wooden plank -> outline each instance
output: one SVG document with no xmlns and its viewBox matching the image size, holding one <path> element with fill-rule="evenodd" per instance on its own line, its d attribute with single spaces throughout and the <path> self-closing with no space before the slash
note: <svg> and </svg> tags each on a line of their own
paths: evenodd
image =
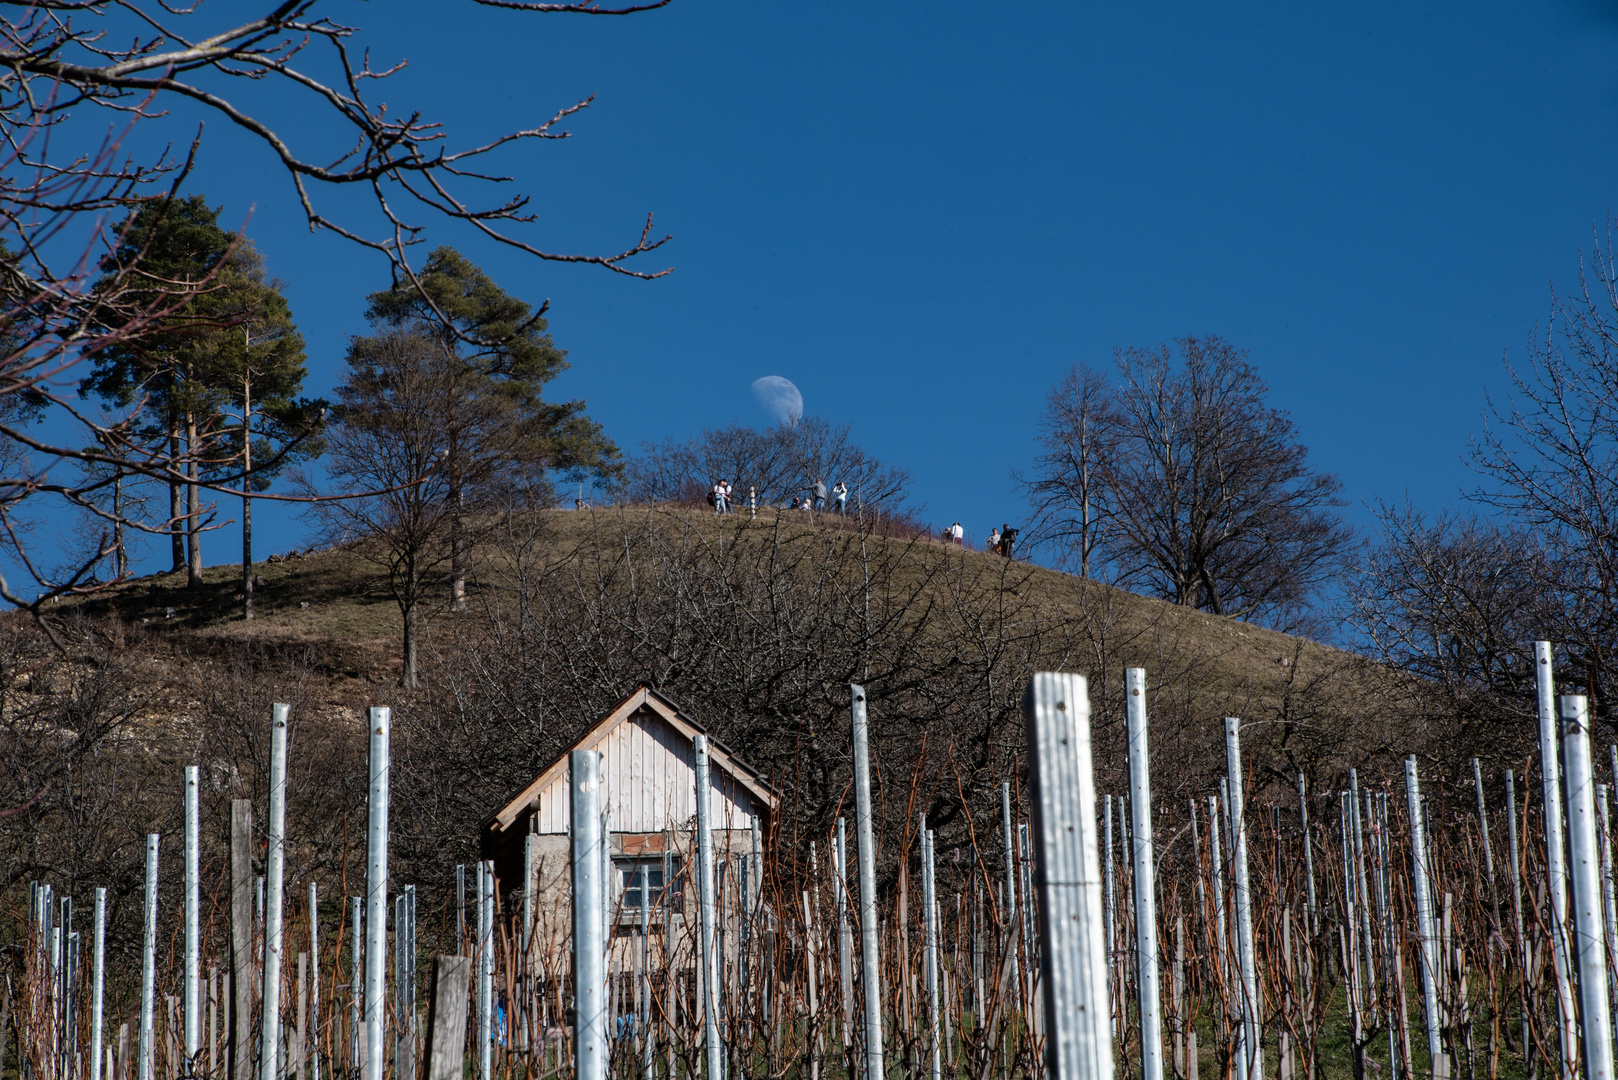
<svg viewBox="0 0 1618 1080">
<path fill-rule="evenodd" d="M 436 955 L 434 959 L 433 989 L 428 1008 L 427 1080 L 462 1080 L 464 1052 L 469 1002 L 471 959 L 465 956 Z"/>
</svg>

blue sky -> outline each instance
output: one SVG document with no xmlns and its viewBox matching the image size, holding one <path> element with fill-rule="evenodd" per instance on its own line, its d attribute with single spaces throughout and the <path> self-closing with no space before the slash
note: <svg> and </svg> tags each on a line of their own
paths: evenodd
<svg viewBox="0 0 1618 1080">
<path fill-rule="evenodd" d="M 445 225 L 428 230 L 428 242 L 455 244 L 518 296 L 552 302 L 551 330 L 574 364 L 553 395 L 580 398 L 624 448 L 734 422 L 767 423 L 749 389 L 764 374 L 792 379 L 811 413 L 850 423 L 866 448 L 911 470 L 931 522 L 963 521 L 974 539 L 1024 511 L 1008 475 L 1033 457 L 1033 426 L 1046 391 L 1072 363 L 1109 364 L 1113 348 L 1216 333 L 1247 349 L 1321 467 L 1341 475 L 1358 524 L 1362 499 L 1403 497 L 1439 509 L 1475 480 L 1463 460 L 1489 391 L 1503 392 L 1502 356 L 1519 353 L 1613 204 L 1618 167 L 1618 8 L 1596 3 L 1266 4 L 730 3 L 678 0 L 666 9 L 622 19 L 523 15 L 462 5 L 333 3 L 328 15 L 363 27 L 375 66 L 410 59 L 380 98 L 443 120 L 457 145 L 530 124 L 592 92 L 596 104 L 568 123 L 572 140 L 523 146 L 503 159 L 541 216 L 526 236 L 556 251 L 604 252 L 629 246 L 648 210 L 675 239 L 644 265 L 676 269 L 659 282 L 634 281 L 593 268 L 538 263 Z M 310 348 L 312 392 L 336 380 L 346 335 L 363 331 L 364 294 L 387 283 L 381 259 L 309 231 L 269 154 L 213 121 L 194 186 L 241 220 L 282 279 Z M 303 526 L 267 505 L 255 514 L 263 554 L 299 545 Z M 296 144 L 324 145 L 314 113 L 286 108 L 275 120 Z M 230 527 L 208 538 L 210 564 L 240 552 Z M 163 137 L 184 137 L 177 113 Z"/>
</svg>

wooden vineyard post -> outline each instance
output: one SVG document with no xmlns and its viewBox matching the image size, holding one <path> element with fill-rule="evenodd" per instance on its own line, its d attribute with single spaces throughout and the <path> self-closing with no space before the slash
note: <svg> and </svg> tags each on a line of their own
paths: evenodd
<svg viewBox="0 0 1618 1080">
<path fill-rule="evenodd" d="M 427 1080 L 463 1080 L 464 1049 L 469 998 L 471 959 L 465 956 L 437 955 L 434 959 L 434 976 L 432 997 L 429 1003 L 427 1061 Z"/>
</svg>

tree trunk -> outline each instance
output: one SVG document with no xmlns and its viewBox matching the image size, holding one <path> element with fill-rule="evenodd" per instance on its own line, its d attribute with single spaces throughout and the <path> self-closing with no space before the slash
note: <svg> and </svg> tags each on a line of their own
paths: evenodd
<svg viewBox="0 0 1618 1080">
<path fill-rule="evenodd" d="M 123 515 L 123 474 L 120 468 L 115 477 L 113 500 L 114 558 L 116 580 L 122 580 L 128 571 L 127 551 Z"/>
<path fill-rule="evenodd" d="M 415 689 L 417 680 L 417 641 L 418 635 L 417 614 L 419 606 L 418 593 L 418 572 L 413 565 L 409 568 L 404 597 L 400 602 L 403 625 L 403 686 L 408 689 Z"/>
<path fill-rule="evenodd" d="M 170 527 L 171 537 L 172 571 L 178 572 L 186 566 L 184 535 L 184 510 L 182 488 L 177 481 L 169 480 L 170 504 Z M 171 426 L 169 441 L 170 445 L 170 470 L 176 470 L 180 456 L 180 439 L 177 426 Z"/>
<path fill-rule="evenodd" d="M 186 426 L 185 435 L 188 454 L 187 471 L 190 481 L 187 487 L 187 508 L 186 531 L 188 546 L 188 588 L 199 588 L 203 586 L 200 528 L 200 471 L 198 459 L 196 415 L 188 412 L 186 416 Z"/>
<path fill-rule="evenodd" d="M 449 498 L 451 510 L 451 611 L 464 611 L 465 603 L 467 568 L 467 548 L 462 510 L 463 493 L 458 442 L 452 431 L 446 464 L 449 470 Z"/>
<path fill-rule="evenodd" d="M 243 519 L 242 524 L 243 547 L 242 562 L 243 584 L 243 620 L 251 620 L 254 616 L 254 581 L 252 551 L 251 486 L 251 382 L 244 379 L 243 435 L 242 440 L 243 457 L 242 500 Z"/>
</svg>

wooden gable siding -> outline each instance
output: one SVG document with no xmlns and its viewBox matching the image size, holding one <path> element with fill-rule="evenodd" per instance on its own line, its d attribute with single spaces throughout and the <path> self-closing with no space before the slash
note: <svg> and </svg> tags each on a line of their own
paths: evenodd
<svg viewBox="0 0 1618 1080">
<path fill-rule="evenodd" d="M 692 743 L 653 709 L 643 706 L 607 733 L 599 745 L 605 782 L 602 807 L 611 811 L 610 827 L 614 833 L 648 833 L 689 828 L 695 816 L 695 758 Z M 710 804 L 714 827 L 750 830 L 758 809 L 754 796 L 723 771 L 710 769 Z M 566 768 L 537 795 L 537 833 L 566 834 L 570 823 L 570 804 Z"/>
</svg>

